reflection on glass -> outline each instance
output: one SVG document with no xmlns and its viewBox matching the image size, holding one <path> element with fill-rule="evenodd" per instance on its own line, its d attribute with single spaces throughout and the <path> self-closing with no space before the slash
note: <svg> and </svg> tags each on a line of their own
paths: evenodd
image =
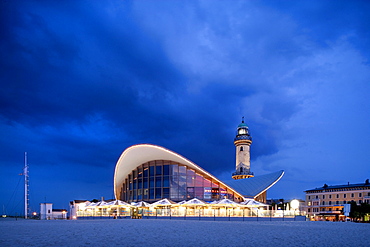
<svg viewBox="0 0 370 247">
<path fill-rule="evenodd" d="M 170 175 L 177 176 L 178 174 L 178 165 L 177 164 L 173 164 L 171 165 L 170 166 Z"/>
<path fill-rule="evenodd" d="M 170 189 L 168 188 L 163 188 L 163 198 L 169 198 L 170 196 Z"/>
<path fill-rule="evenodd" d="M 204 200 L 210 200 L 212 197 L 212 191 L 211 187 L 204 187 Z"/>
<path fill-rule="evenodd" d="M 179 168 L 179 175 L 184 176 L 186 176 L 186 166 L 182 165 L 180 165 Z"/>
<path fill-rule="evenodd" d="M 169 187 L 170 185 L 169 176 L 164 176 L 163 179 L 163 187 Z"/>
<path fill-rule="evenodd" d="M 187 176 L 195 176 L 195 171 L 192 169 L 187 169 Z"/>
<path fill-rule="evenodd" d="M 211 187 L 211 179 L 205 178 L 204 179 L 204 187 Z"/>
<path fill-rule="evenodd" d="M 157 199 L 161 199 L 162 197 L 162 192 L 161 194 L 162 188 L 156 188 L 155 191 L 155 198 Z"/>
<path fill-rule="evenodd" d="M 195 197 L 194 191 L 194 187 L 188 187 L 187 190 L 187 199 L 191 199 Z"/>
<path fill-rule="evenodd" d="M 222 199 L 224 198 L 235 199 L 234 191 L 228 190 L 225 186 L 221 186 L 218 182 L 200 173 L 196 173 L 194 169 L 188 168 L 184 165 L 172 161 L 160 160 L 146 162 L 132 171 L 125 180 L 120 190 L 121 199 L 130 202 L 140 200 L 145 200 L 151 202 L 164 198 L 168 198 L 176 201 L 180 201 L 186 199 L 191 199 L 195 197 L 207 201 L 212 201 Z"/>
<path fill-rule="evenodd" d="M 156 169 L 156 175 L 162 175 L 162 166 L 158 166 L 157 164 Z"/>
<path fill-rule="evenodd" d="M 203 179 L 204 181 L 203 177 L 199 174 L 196 174 L 195 183 L 195 187 L 203 187 Z"/>
<path fill-rule="evenodd" d="M 199 199 L 203 199 L 204 192 L 204 188 L 202 187 L 195 187 L 195 197 Z"/>
<path fill-rule="evenodd" d="M 144 177 L 148 177 L 149 175 L 149 169 L 147 168 L 145 168 L 143 174 Z"/>
<path fill-rule="evenodd" d="M 170 165 L 164 165 L 163 168 L 163 175 L 170 175 Z"/>
<path fill-rule="evenodd" d="M 156 177 L 155 183 L 157 188 L 162 187 L 162 178 L 163 177 L 157 176 Z"/>
<path fill-rule="evenodd" d="M 149 174 L 150 172 L 150 176 L 154 176 L 156 174 L 154 173 L 155 167 L 154 166 L 150 166 L 149 170 L 150 168 L 150 170 Z"/>
<path fill-rule="evenodd" d="M 194 187 L 195 185 L 195 176 L 189 176 L 188 174 L 187 179 L 187 186 L 190 187 Z"/>
</svg>

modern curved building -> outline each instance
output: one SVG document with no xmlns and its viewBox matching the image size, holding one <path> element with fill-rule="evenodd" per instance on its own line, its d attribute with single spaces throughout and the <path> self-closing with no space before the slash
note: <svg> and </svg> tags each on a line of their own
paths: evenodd
<svg viewBox="0 0 370 247">
<path fill-rule="evenodd" d="M 126 149 L 120 157 L 116 165 L 114 177 L 114 191 L 116 199 L 129 202 L 145 201 L 150 202 L 154 202 L 160 199 L 167 198 L 177 202 L 197 198 L 206 201 L 214 201 L 226 198 L 239 202 L 243 201 L 247 198 L 252 198 L 261 202 L 266 202 L 266 191 L 278 181 L 283 175 L 285 171 L 281 171 L 266 175 L 253 177 L 253 173 L 250 172 L 249 153 L 249 147 L 251 143 L 251 138 L 249 134 L 247 125 L 243 122 L 238 127 L 237 136 L 234 143 L 237 148 L 237 160 L 236 171 L 233 175 L 234 180 L 226 181 L 222 181 L 217 178 L 199 166 L 182 156 L 174 152 L 162 147 L 149 144 L 141 144 L 132 146 Z"/>
</svg>

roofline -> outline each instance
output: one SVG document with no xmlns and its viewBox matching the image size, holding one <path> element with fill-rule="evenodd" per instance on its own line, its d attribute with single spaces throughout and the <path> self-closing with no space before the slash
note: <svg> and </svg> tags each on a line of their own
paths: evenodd
<svg viewBox="0 0 370 247">
<path fill-rule="evenodd" d="M 188 166 L 214 179 L 222 185 L 234 192 L 237 195 L 244 200 L 244 196 L 240 193 L 223 182 L 217 178 L 194 163 L 182 156 L 170 150 L 160 146 L 151 144 L 137 144 L 131 146 L 124 150 L 124 151 L 121 155 L 116 164 L 114 176 L 114 194 L 117 201 L 118 195 L 118 191 L 120 185 L 116 183 L 122 183 L 122 179 L 118 180 L 118 175 L 120 175 L 122 169 L 121 166 L 124 161 L 125 157 L 129 155 L 133 150 L 138 149 L 146 148 L 153 149 L 159 153 L 154 153 L 158 156 L 165 155 L 169 155 L 169 158 L 163 158 L 163 160 L 169 159 L 171 156 L 175 159 L 172 161 L 176 161 L 180 163 Z M 125 178 L 128 174 L 130 172 L 137 167 L 142 164 L 153 160 L 157 160 L 161 158 L 150 159 L 150 157 L 144 158 L 140 161 L 135 162 L 136 164 L 131 165 L 127 168 L 128 170 L 124 176 Z"/>
<path fill-rule="evenodd" d="M 282 172 L 280 176 L 272 183 L 258 194 L 255 196 L 254 197 L 254 198 L 257 197 L 266 191 L 274 185 L 282 178 L 285 173 L 285 171 L 283 170 L 281 170 Z"/>
<path fill-rule="evenodd" d="M 336 189 L 347 188 L 364 187 L 370 187 L 370 184 L 362 183 L 358 183 L 360 184 L 354 184 L 336 185 L 330 186 L 323 188 L 325 187 L 321 187 L 313 189 L 305 190 L 304 192 L 314 191 L 318 191 L 330 189 Z"/>
</svg>

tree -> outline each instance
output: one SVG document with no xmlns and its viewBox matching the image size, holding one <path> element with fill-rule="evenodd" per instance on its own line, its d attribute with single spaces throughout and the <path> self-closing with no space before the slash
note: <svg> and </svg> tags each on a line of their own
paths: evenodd
<svg viewBox="0 0 370 247">
<path fill-rule="evenodd" d="M 367 215 L 368 216 L 370 213 L 370 204 L 366 203 L 362 203 L 359 205 L 357 205 L 357 203 L 353 201 L 350 202 L 351 206 L 351 210 L 349 216 L 350 217 L 354 220 L 356 221 L 360 221 L 360 220 L 364 221 Z"/>
<path fill-rule="evenodd" d="M 366 203 L 361 203 L 361 205 L 360 205 L 358 210 L 362 221 L 365 221 L 365 216 L 369 215 L 370 213 L 370 204 Z"/>
<path fill-rule="evenodd" d="M 351 204 L 351 208 L 350 210 L 349 217 L 356 221 L 360 218 L 360 215 L 358 209 L 357 203 L 355 201 L 351 201 L 351 202 L 347 204 Z"/>
</svg>

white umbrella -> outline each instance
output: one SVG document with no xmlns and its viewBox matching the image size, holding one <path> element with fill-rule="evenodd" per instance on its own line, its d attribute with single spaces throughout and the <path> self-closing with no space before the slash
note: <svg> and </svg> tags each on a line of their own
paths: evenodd
<svg viewBox="0 0 370 247">
<path fill-rule="evenodd" d="M 223 199 L 219 201 L 218 201 L 216 205 L 232 206 L 233 207 L 240 206 L 240 204 L 233 201 L 229 199 Z"/>
<path fill-rule="evenodd" d="M 176 205 L 178 204 L 166 198 L 161 200 L 160 200 L 151 204 L 151 206 L 169 206 Z"/>
<path fill-rule="evenodd" d="M 106 204 L 106 205 L 113 206 L 133 206 L 128 203 L 120 200 L 114 200 L 116 201 L 112 201 Z"/>
<path fill-rule="evenodd" d="M 150 207 L 151 204 L 143 201 L 139 201 L 141 202 L 137 202 L 136 205 L 138 207 Z"/>
<path fill-rule="evenodd" d="M 185 203 L 182 204 L 184 205 L 204 205 L 209 204 L 197 198 L 194 198 L 190 200 L 185 202 Z"/>
<path fill-rule="evenodd" d="M 93 207 L 97 206 L 98 203 L 97 202 L 95 203 L 96 202 L 92 202 L 90 203 L 85 207 Z"/>
<path fill-rule="evenodd" d="M 107 206 L 108 204 L 108 203 L 104 201 L 101 201 L 97 203 L 96 206 Z"/>
<path fill-rule="evenodd" d="M 262 207 L 269 206 L 269 205 L 262 203 L 252 199 L 246 199 L 246 201 L 239 203 L 242 205 L 248 206 L 251 207 Z"/>
</svg>

